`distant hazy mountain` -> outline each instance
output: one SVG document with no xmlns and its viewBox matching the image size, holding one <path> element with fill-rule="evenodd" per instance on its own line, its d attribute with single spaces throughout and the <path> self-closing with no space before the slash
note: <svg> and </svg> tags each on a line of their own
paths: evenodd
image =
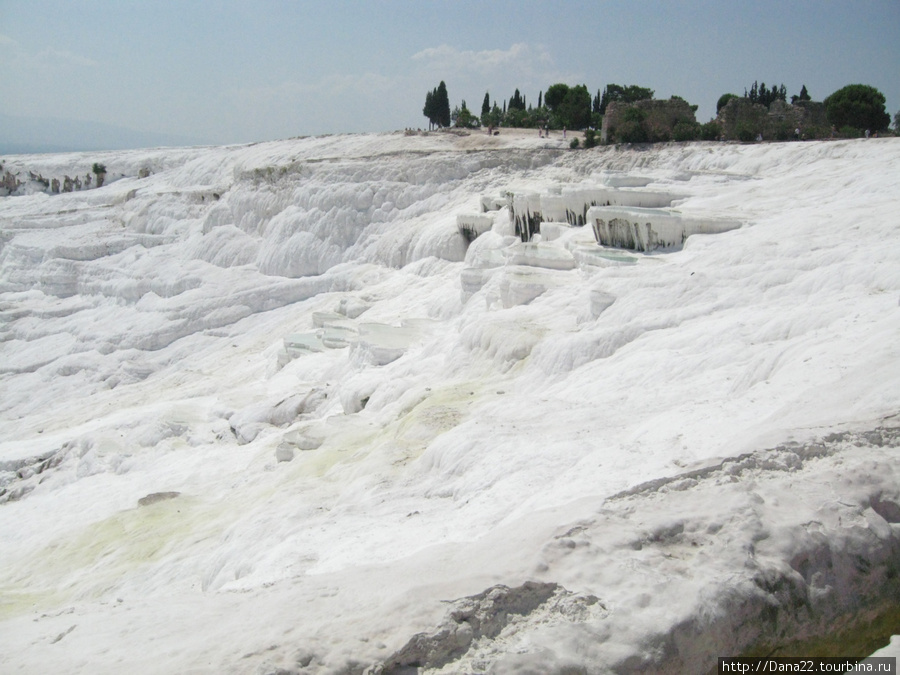
<svg viewBox="0 0 900 675">
<path fill-rule="evenodd" d="M 144 148 L 166 146 L 185 146 L 209 144 L 208 140 L 184 136 L 147 132 L 97 122 L 56 118 L 30 118 L 0 114 L 0 154 L 36 153 Z"/>
</svg>

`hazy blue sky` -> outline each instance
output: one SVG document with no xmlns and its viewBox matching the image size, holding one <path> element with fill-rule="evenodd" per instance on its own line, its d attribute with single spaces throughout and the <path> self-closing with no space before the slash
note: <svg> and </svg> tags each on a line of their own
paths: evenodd
<svg viewBox="0 0 900 675">
<path fill-rule="evenodd" d="M 445 79 L 453 106 L 463 99 L 478 112 L 486 90 L 500 102 L 519 88 L 531 103 L 552 83 L 586 84 L 592 94 L 609 82 L 653 87 L 658 98 L 677 94 L 698 106 L 701 123 L 714 115 L 717 98 L 726 91 L 740 94 L 756 80 L 786 86 L 790 96 L 805 84 L 815 101 L 850 83 L 871 84 L 884 92 L 891 117 L 900 107 L 900 0 L 684 0 L 546 1 L 388 0 L 244 0 L 0 0 L 0 114 L 89 120 L 216 143 L 244 142 L 325 133 L 390 130 L 427 125 L 421 112 L 426 92 Z"/>
</svg>

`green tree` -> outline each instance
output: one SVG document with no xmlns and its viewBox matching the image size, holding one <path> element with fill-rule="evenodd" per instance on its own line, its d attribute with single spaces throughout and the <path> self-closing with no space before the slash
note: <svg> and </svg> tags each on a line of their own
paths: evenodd
<svg viewBox="0 0 900 675">
<path fill-rule="evenodd" d="M 803 84 L 799 95 L 792 95 L 791 99 L 791 103 L 793 104 L 799 101 L 810 101 L 811 99 L 806 87 L 805 84 Z"/>
<path fill-rule="evenodd" d="M 557 111 L 561 124 L 570 129 L 582 129 L 590 125 L 591 117 L 591 97 L 585 85 L 578 85 L 568 89 L 563 100 L 557 107 Z"/>
<path fill-rule="evenodd" d="M 609 83 L 604 89 L 600 102 L 600 114 L 605 115 L 608 104 L 612 102 L 634 103 L 641 100 L 652 99 L 654 94 L 654 90 L 634 85 L 629 85 L 625 86 Z"/>
<path fill-rule="evenodd" d="M 437 89 L 435 97 L 436 117 L 438 125 L 442 127 L 449 127 L 451 124 L 449 99 L 446 84 L 442 79 Z"/>
<path fill-rule="evenodd" d="M 717 105 L 717 114 L 727 105 L 728 101 L 734 98 L 739 98 L 736 94 L 726 93 L 721 96 L 718 100 Z"/>
<path fill-rule="evenodd" d="M 429 128 L 433 127 L 436 123 L 436 108 L 435 103 L 436 89 L 431 91 L 427 92 L 425 102 L 422 113 L 429 121 Z"/>
<path fill-rule="evenodd" d="M 504 126 L 520 128 L 527 127 L 530 125 L 530 117 L 526 111 L 516 107 L 509 107 L 504 120 Z"/>
<path fill-rule="evenodd" d="M 786 89 L 783 83 L 779 87 L 773 86 L 768 90 L 765 89 L 765 85 L 762 85 L 762 90 L 763 96 L 760 102 L 767 107 L 777 100 L 782 100 L 783 102 L 786 98 Z"/>
<path fill-rule="evenodd" d="M 482 126 L 495 127 L 500 126 L 503 117 L 501 111 L 495 101 L 488 115 L 482 117 Z"/>
<path fill-rule="evenodd" d="M 648 100 L 653 98 L 655 91 L 649 88 L 640 87 L 636 85 L 629 85 L 624 88 L 624 102 L 631 103 L 643 100 Z"/>
<path fill-rule="evenodd" d="M 715 120 L 710 120 L 710 121 L 700 126 L 700 139 L 706 141 L 714 141 L 718 139 L 721 133 L 721 129 Z"/>
<path fill-rule="evenodd" d="M 672 95 L 669 100 L 678 101 L 682 101 L 688 105 L 691 109 L 693 113 L 696 113 L 700 105 L 693 104 L 689 104 L 686 100 L 681 97 L 677 95 Z"/>
<path fill-rule="evenodd" d="M 779 88 L 773 85 L 771 89 L 767 88 L 764 82 L 760 84 L 755 80 L 748 94 L 745 88 L 745 97 L 750 99 L 752 103 L 760 104 L 767 107 L 776 100 L 786 101 L 786 88 L 783 83 Z"/>
<path fill-rule="evenodd" d="M 471 113 L 467 107 L 465 100 L 463 100 L 460 108 L 457 109 L 454 122 L 456 127 L 465 128 L 473 128 L 478 126 L 478 119 Z"/>
<path fill-rule="evenodd" d="M 448 94 L 445 82 L 441 81 L 438 87 L 426 94 L 426 99 L 422 114 L 428 118 L 430 127 L 436 126 L 441 127 L 449 127 L 451 124 L 451 112 Z"/>
<path fill-rule="evenodd" d="M 677 122 L 674 126 L 672 133 L 673 140 L 679 142 L 693 141 L 700 137 L 700 125 L 695 122 L 691 122 L 682 120 Z"/>
<path fill-rule="evenodd" d="M 543 101 L 544 105 L 552 112 L 556 112 L 556 110 L 564 100 L 569 90 L 568 85 L 561 83 L 557 83 L 550 86 L 544 96 Z"/>
<path fill-rule="evenodd" d="M 749 93 L 745 87 L 745 92 L 744 97 L 749 99 L 753 103 L 758 103 L 758 82 L 754 81 L 753 85 L 751 87 Z"/>
<path fill-rule="evenodd" d="M 896 112 L 898 113 L 895 113 L 893 124 L 895 133 L 900 134 L 900 111 Z"/>
<path fill-rule="evenodd" d="M 854 84 L 844 87 L 825 98 L 824 102 L 828 121 L 838 129 L 847 126 L 857 129 L 879 131 L 886 130 L 890 121 L 890 117 L 885 109 L 885 96 L 875 88 L 868 85 Z"/>
<path fill-rule="evenodd" d="M 481 111 L 481 115 L 482 119 L 489 114 L 490 110 L 490 101 L 489 94 L 487 91 L 483 100 Z"/>
<path fill-rule="evenodd" d="M 631 143 L 643 143 L 648 141 L 648 136 L 644 124 L 646 118 L 646 114 L 643 110 L 633 107 L 626 110 L 623 116 L 623 120 L 620 126 L 616 131 L 615 135 L 618 142 Z"/>
<path fill-rule="evenodd" d="M 741 142 L 748 143 L 753 141 L 757 135 L 754 129 L 748 122 L 738 122 L 736 129 L 736 133 L 738 138 Z"/>
</svg>

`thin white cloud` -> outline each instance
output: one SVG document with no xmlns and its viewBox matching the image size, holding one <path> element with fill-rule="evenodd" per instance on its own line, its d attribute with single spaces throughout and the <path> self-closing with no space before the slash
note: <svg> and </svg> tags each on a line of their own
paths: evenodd
<svg viewBox="0 0 900 675">
<path fill-rule="evenodd" d="M 75 54 L 67 50 L 58 50 L 51 48 L 43 50 L 36 55 L 36 60 L 43 63 L 67 64 L 84 67 L 95 67 L 99 65 L 97 61 L 81 55 Z"/>
<path fill-rule="evenodd" d="M 12 67 L 28 72 L 44 73 L 55 71 L 62 67 L 94 68 L 101 64 L 97 61 L 89 57 L 66 50 L 62 50 L 49 47 L 37 52 L 30 52 L 23 49 L 19 42 L 9 36 L 0 34 L 0 48 L 4 48 L 2 54 L 3 62 L 6 67 Z"/>
<path fill-rule="evenodd" d="M 506 50 L 484 50 L 480 51 L 460 50 L 445 44 L 437 47 L 425 49 L 413 55 L 412 59 L 433 68 L 457 71 L 470 71 L 487 73 L 512 67 L 520 71 L 543 71 L 553 66 L 553 59 L 547 50 L 541 45 L 534 46 L 524 43 L 516 43 Z"/>
<path fill-rule="evenodd" d="M 338 95 L 350 91 L 365 94 L 373 94 L 390 90 L 396 86 L 396 81 L 389 77 L 373 73 L 365 73 L 361 75 L 341 75 L 325 77 L 315 85 L 317 89 L 322 90 L 332 95 Z"/>
<path fill-rule="evenodd" d="M 364 94 L 378 94 L 394 89 L 398 83 L 394 80 L 376 73 L 367 73 L 359 75 L 330 75 L 313 82 L 284 81 L 273 85 L 264 85 L 234 89 L 230 94 L 235 101 L 253 101 L 257 104 L 264 102 L 272 104 L 283 104 L 294 103 L 303 98 L 311 95 L 335 97 L 348 93 Z"/>
<path fill-rule="evenodd" d="M 533 95 L 555 82 L 566 82 L 577 83 L 583 77 L 560 71 L 552 54 L 545 46 L 538 44 L 515 43 L 507 49 L 481 50 L 462 50 L 446 44 L 423 50 L 411 56 L 410 60 L 413 65 L 411 76 L 419 87 L 434 87 L 433 82 L 443 79 L 452 90 L 450 94 L 451 101 L 468 97 L 470 108 L 474 97 L 479 100 L 485 91 L 512 93 L 514 87 Z"/>
</svg>

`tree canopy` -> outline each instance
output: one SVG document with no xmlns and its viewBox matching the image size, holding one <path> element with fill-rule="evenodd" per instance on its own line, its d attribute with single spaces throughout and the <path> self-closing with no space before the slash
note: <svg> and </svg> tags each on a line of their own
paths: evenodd
<svg viewBox="0 0 900 675">
<path fill-rule="evenodd" d="M 759 84 L 755 80 L 748 94 L 745 88 L 745 97 L 750 99 L 751 103 L 757 103 L 767 107 L 776 100 L 786 101 L 786 89 L 783 83 L 779 88 L 773 85 L 771 89 L 767 89 L 764 82 Z"/>
<path fill-rule="evenodd" d="M 572 129 L 581 129 L 589 126 L 591 119 L 591 97 L 586 85 L 577 85 L 567 90 L 563 99 L 557 107 L 557 113 L 560 122 L 564 127 Z"/>
<path fill-rule="evenodd" d="M 451 119 L 456 127 L 465 128 L 476 128 L 479 124 L 479 118 L 473 115 L 468 108 L 465 100 L 463 98 L 461 107 L 456 107 L 451 115 Z"/>
<path fill-rule="evenodd" d="M 792 95 L 791 99 L 791 103 L 793 104 L 799 101 L 810 101 L 811 97 L 808 92 L 806 87 L 804 83 L 799 94 L 800 95 Z"/>
<path fill-rule="evenodd" d="M 839 129 L 847 126 L 861 130 L 867 129 L 877 131 L 886 130 L 890 122 L 890 117 L 885 109 L 885 96 L 875 88 L 868 85 L 854 84 L 843 87 L 824 99 L 828 121 Z"/>
<path fill-rule="evenodd" d="M 564 100 L 569 90 L 568 84 L 560 83 L 556 83 L 549 87 L 544 95 L 543 100 L 544 105 L 552 112 L 555 112 L 558 107 Z"/>
<path fill-rule="evenodd" d="M 508 110 L 525 110 L 526 108 L 525 98 L 520 94 L 519 89 L 516 89 L 514 95 L 510 98 L 508 106 Z"/>
<path fill-rule="evenodd" d="M 724 94 L 718 99 L 716 109 L 717 115 L 726 104 L 733 98 L 740 98 L 735 94 L 727 93 Z"/>
<path fill-rule="evenodd" d="M 633 103 L 641 100 L 652 99 L 654 95 L 654 90 L 634 85 L 629 85 L 625 86 L 609 83 L 604 89 L 599 106 L 599 114 L 605 115 L 608 104 L 612 102 Z"/>
<path fill-rule="evenodd" d="M 451 119 L 449 99 L 446 85 L 444 81 L 441 81 L 437 88 L 426 94 L 426 99 L 423 113 L 429 120 L 429 124 L 433 126 L 444 127 L 449 127 L 451 123 Z"/>
</svg>

